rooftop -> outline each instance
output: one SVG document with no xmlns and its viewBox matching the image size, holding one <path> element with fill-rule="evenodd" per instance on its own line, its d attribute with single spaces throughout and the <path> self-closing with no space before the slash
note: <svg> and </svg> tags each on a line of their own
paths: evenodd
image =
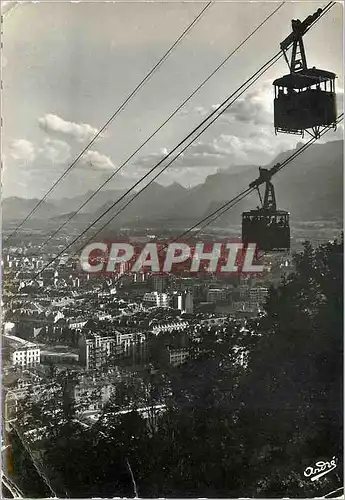
<svg viewBox="0 0 345 500">
<path fill-rule="evenodd" d="M 273 82 L 273 85 L 278 86 L 289 88 L 296 88 L 301 89 L 313 85 L 317 83 L 335 79 L 337 77 L 334 73 L 327 71 L 318 69 L 314 67 L 315 68 L 309 68 L 299 72 L 287 74 Z"/>
<path fill-rule="evenodd" d="M 14 336 L 10 335 L 4 334 L 2 339 L 6 339 L 8 341 L 12 348 L 19 349 L 25 349 L 38 347 L 37 345 L 31 342 L 25 340 L 19 337 Z"/>
</svg>

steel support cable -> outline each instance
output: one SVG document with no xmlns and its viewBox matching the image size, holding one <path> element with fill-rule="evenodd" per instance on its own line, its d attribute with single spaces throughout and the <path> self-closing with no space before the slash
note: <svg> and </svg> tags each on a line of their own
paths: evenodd
<svg viewBox="0 0 345 500">
<path fill-rule="evenodd" d="M 333 495 L 337 493 L 339 491 L 344 490 L 344 486 L 338 488 L 337 489 L 332 491 L 327 494 L 326 494 L 324 498 L 332 498 L 331 494 L 332 495 Z M 340 499 L 344 497 L 342 496 L 337 496 L 339 497 L 335 497 Z"/>
<path fill-rule="evenodd" d="M 216 210 L 201 220 L 185 231 L 172 241 L 171 243 L 177 242 L 193 231 L 195 229 L 199 229 L 192 234 L 194 236 L 198 234 L 206 227 L 214 222 L 232 208 L 243 199 L 253 192 L 254 192 L 256 188 L 247 188 L 236 196 L 224 204 Z M 313 144 L 319 138 L 312 138 L 285 160 L 282 162 L 280 167 L 276 173 L 278 172 L 301 154 Z M 333 127 L 325 127 L 319 136 L 321 137 L 326 134 Z M 337 117 L 337 123 L 343 120 L 343 112 Z M 115 280 L 114 285 L 115 285 L 126 275 L 122 275 Z M 158 255 L 169 246 L 165 245 L 158 251 Z M 206 223 L 202 227 L 198 228 L 204 222 Z M 213 216 L 214 218 L 209 221 Z M 267 253 L 266 251 L 263 256 Z"/>
<path fill-rule="evenodd" d="M 263 73 L 269 69 L 277 61 L 274 61 L 260 74 L 244 89 L 227 105 L 225 109 L 221 111 L 218 115 L 213 118 L 210 123 L 206 125 L 204 129 L 202 130 L 188 142 L 186 146 L 174 156 L 172 160 L 166 165 L 144 186 L 120 209 L 95 233 L 89 238 L 85 244 L 87 243 L 101 232 L 111 222 L 119 215 L 144 191 L 165 171 L 166 171 L 171 164 L 182 155 L 187 148 L 210 126 L 237 100 L 243 93 L 261 77 Z M 111 210 L 116 205 L 116 201 L 110 208 Z M 141 179 L 139 183 L 142 183 Z M 152 170 L 149 172 L 152 173 Z"/>
<path fill-rule="evenodd" d="M 200 124 L 165 157 L 161 160 L 153 167 L 127 191 L 90 224 L 77 236 L 67 245 L 36 274 L 33 279 L 37 278 L 41 273 L 60 257 L 70 248 L 83 236 L 121 201 L 144 180 L 151 175 L 151 173 L 161 165 L 166 159 L 169 156 L 173 153 L 189 138 L 195 134 L 195 131 L 202 127 L 208 120 L 218 112 L 220 108 L 224 106 L 230 98 L 234 95 L 259 73 L 261 73 L 262 69 L 272 63 L 276 62 L 283 54 L 278 53 L 267 63 L 259 70 L 236 91 L 229 97 L 215 110 L 205 119 Z M 198 135 L 191 140 L 187 147 L 200 135 L 209 127 L 206 126 L 199 135 Z M 215 120 L 224 113 L 227 107 L 216 116 Z M 85 244 L 91 240 L 99 231 L 97 233 L 93 234 Z M 109 220 L 106 225 L 111 221 Z"/>
<path fill-rule="evenodd" d="M 201 221 L 198 222 L 196 226 L 193 227 L 186 231 L 186 233 L 192 230 L 207 219 L 211 217 L 216 216 L 215 218 L 200 229 L 201 230 L 208 226 L 220 217 L 245 197 L 247 196 L 256 190 L 255 186 L 254 188 L 249 188 L 241 193 L 234 199 L 227 202 L 218 209 Z M 289 157 L 281 163 L 281 166 L 277 170 L 274 175 L 277 173 L 289 163 L 293 161 L 301 154 L 319 139 L 314 137 L 303 145 Z M 327 126 L 322 130 L 320 134 L 320 138 L 333 128 Z M 336 124 L 340 123 L 343 119 L 343 112 L 337 118 Z M 186 235 L 185 234 L 178 236 L 178 238 L 176 241 Z M 223 211 L 220 213 L 218 212 Z"/>
<path fill-rule="evenodd" d="M 41 469 L 41 464 L 39 465 L 37 464 L 38 460 L 35 458 L 33 453 L 18 429 L 18 428 L 11 423 L 12 427 L 16 433 L 18 437 L 24 448 L 29 455 L 36 470 L 38 474 L 42 479 L 45 484 L 46 484 L 50 491 L 53 495 L 53 498 L 58 498 L 55 492 L 52 487 L 50 482 L 46 475 Z M 43 465 L 42 468 L 43 470 Z"/>
<path fill-rule="evenodd" d="M 132 198 L 97 231 L 85 244 L 89 243 L 92 239 L 96 236 L 116 217 L 122 212 L 124 211 L 127 206 L 131 203 L 146 189 L 180 156 L 191 143 L 186 145 L 183 150 L 176 155 L 169 163 L 144 186 L 141 190 L 137 192 L 133 198 Z M 230 204 L 230 208 L 233 206 L 232 203 L 234 200 L 236 205 L 242 199 L 256 189 L 254 188 L 249 188 L 246 190 L 237 197 L 226 204 L 226 205 Z M 226 107 L 229 107 L 239 97 L 248 89 L 246 88 Z M 195 138 L 193 138 L 192 143 L 201 134 L 204 130 Z M 221 115 L 219 115 L 209 124 L 211 124 Z M 215 214 L 210 214 L 205 220 L 213 215 Z M 194 225 L 188 232 L 196 227 Z M 201 220 L 198 224 L 199 224 L 205 221 Z M 257 79 L 261 76 L 262 75 L 258 75 Z M 224 112 L 228 108 L 225 108 Z M 275 62 L 270 65 L 272 66 Z M 291 158 L 290 162 L 291 160 L 295 158 Z M 285 162 L 282 163 L 285 165 Z M 238 199 L 236 198 L 241 197 Z M 178 237 L 181 238 L 182 236 Z M 80 251 L 81 249 L 77 250 Z"/>
<path fill-rule="evenodd" d="M 90 224 L 75 238 L 67 245 L 34 276 L 34 279 L 60 257 L 93 226 L 108 213 L 134 189 L 138 185 L 144 180 L 184 143 L 187 140 L 191 137 L 212 117 L 221 110 L 214 120 L 212 120 L 208 126 L 210 126 L 215 120 L 221 116 L 229 106 L 228 101 L 238 93 L 242 89 L 262 72 L 262 74 L 272 65 L 280 59 L 283 55 L 282 49 L 280 50 L 247 80 L 234 92 L 227 98 L 212 112 L 191 132 L 161 160 L 153 167 L 151 169 L 117 200 L 94 221 Z M 332 6 L 335 5 L 335 2 L 331 2 L 323 9 L 329 11 Z M 205 129 L 190 142 L 189 145 L 207 129 L 209 127 L 205 127 Z M 310 29 L 321 17 L 320 15 L 309 28 Z M 226 106 L 223 110 L 220 109 Z"/>
<path fill-rule="evenodd" d="M 192 234 L 194 236 L 200 233 L 205 228 L 214 222 L 250 194 L 255 191 L 256 188 L 248 188 L 243 191 L 227 202 L 210 214 L 206 216 L 181 234 L 170 243 L 178 242 L 180 240 L 196 229 L 199 229 Z M 317 140 L 316 138 L 312 138 L 305 144 L 285 160 L 282 162 L 281 166 L 277 172 L 283 168 L 312 145 Z M 327 127 L 321 132 L 321 136 L 328 132 L 331 128 Z M 169 246 L 165 245 L 158 251 L 158 255 Z M 115 281 L 114 286 L 121 280 L 123 276 L 121 276 Z M 341 121 L 343 114 L 338 116 L 337 122 Z M 199 226 L 205 222 L 205 223 L 201 228 Z"/>
<path fill-rule="evenodd" d="M 248 188 L 248 190 L 244 191 L 238 195 L 238 199 L 227 202 L 225 204 L 202 221 L 201 221 L 195 226 L 186 231 L 186 234 L 192 230 L 206 219 L 215 216 L 215 218 L 205 224 L 197 233 L 197 234 L 206 227 L 214 222 L 223 215 L 240 201 L 247 196 L 253 192 L 257 188 Z M 294 160 L 301 154 L 318 140 L 318 138 L 312 138 L 294 153 L 288 159 L 284 161 L 274 175 L 282 170 L 286 165 Z M 325 127 L 320 134 L 320 138 L 332 129 L 332 127 Z M 340 123 L 343 119 L 343 112 L 337 117 L 337 123 Z M 177 240 L 182 238 L 185 234 L 179 236 Z"/>
<path fill-rule="evenodd" d="M 195 137 L 194 137 L 192 141 L 165 166 L 154 178 L 150 180 L 148 184 L 145 186 L 138 192 L 112 217 L 91 237 L 93 238 L 98 235 L 100 231 L 101 231 L 116 217 L 146 189 L 151 184 L 174 162 L 187 148 L 193 141 L 200 136 L 202 132 Z M 125 198 L 125 196 L 139 184 L 144 180 L 145 176 L 139 181 L 119 199 L 111 205 L 107 211 L 102 215 L 105 215 L 121 201 Z M 323 10 L 322 14 L 314 21 L 306 31 L 307 32 L 317 21 L 319 19 L 335 5 L 335 2 L 329 2 Z M 256 30 L 266 22 L 278 9 L 272 12 L 270 16 L 260 24 Z M 167 159 L 174 150 L 168 154 L 162 161 L 157 164 L 154 168 L 158 167 L 161 163 Z M 224 112 L 244 91 L 233 100 L 223 111 Z M 282 53 L 278 53 L 277 56 L 281 57 Z M 269 66 L 271 66 L 277 61 L 275 61 Z M 153 169 L 147 174 L 149 174 L 155 169 Z M 220 105 L 219 109 L 223 105 Z M 214 120 L 209 124 L 212 124 Z M 258 76 L 255 81 L 259 78 Z M 279 8 L 283 5 L 281 4 Z M 209 117 L 213 115 L 211 114 Z M 86 241 L 89 242 L 90 240 Z M 221 113 L 220 112 L 219 117 Z"/>
<path fill-rule="evenodd" d="M 177 242 L 195 229 L 197 229 L 202 223 L 207 222 L 192 235 L 194 236 L 200 233 L 203 229 L 214 222 L 232 208 L 243 199 L 253 192 L 254 192 L 256 188 L 248 188 L 243 191 L 230 200 L 223 204 L 223 205 L 207 216 L 206 216 L 176 238 L 171 242 Z M 282 165 L 279 168 L 276 173 L 277 173 L 288 164 L 295 160 L 295 159 L 319 139 L 315 138 L 312 138 L 300 148 L 280 164 Z M 326 134 L 332 127 L 325 127 L 321 133 L 320 137 Z M 337 117 L 337 123 L 343 120 L 343 113 Z M 160 252 L 164 250 L 168 246 L 166 246 L 159 250 Z M 210 221 L 207 219 L 213 218 L 211 217 L 215 217 Z"/>
<path fill-rule="evenodd" d="M 1 471 L 1 479 L 3 484 L 9 491 L 13 496 L 13 498 L 24 498 L 24 494 L 21 491 L 15 484 L 6 474 L 4 471 Z"/>
<path fill-rule="evenodd" d="M 168 118 L 125 162 L 120 168 L 121 168 L 146 144 L 190 99 L 229 59 L 241 46 L 259 30 L 261 26 L 267 22 L 283 5 L 286 2 L 282 2 L 270 15 L 266 17 L 250 35 L 238 46 L 234 50 L 194 91 Z M 173 160 L 143 188 L 119 211 L 100 229 L 102 230 L 108 224 L 128 206 L 144 190 L 163 172 L 179 157 L 188 146 L 175 156 Z M 119 169 L 114 174 L 99 187 L 95 193 L 91 195 L 81 207 L 59 228 L 43 243 L 42 247 L 66 225 L 91 199 L 112 179 Z M 337 2 L 329 2 L 323 10 L 319 17 L 306 29 L 305 33 L 333 7 Z M 145 176 L 110 207 L 110 211 L 119 202 L 123 200 L 127 194 L 135 188 L 145 177 Z M 173 151 L 172 150 L 156 167 L 168 158 Z M 200 134 L 194 138 L 192 142 L 200 135 Z M 98 231 L 93 237 L 99 233 Z M 231 104 L 239 97 L 238 95 L 235 100 Z M 271 64 L 272 66 L 276 61 Z"/>
<path fill-rule="evenodd" d="M 198 234 L 206 227 L 210 225 L 250 194 L 255 191 L 256 188 L 248 188 L 243 191 L 227 202 L 210 214 L 206 216 L 191 227 L 185 231 L 172 241 L 172 243 L 178 242 L 180 240 L 196 229 L 199 229 L 193 233 L 193 237 Z M 312 138 L 305 144 L 285 160 L 282 163 L 280 167 L 277 171 L 278 172 L 312 145 L 318 138 Z M 330 127 L 326 127 L 321 133 L 321 137 L 331 129 Z M 165 245 L 157 252 L 159 254 L 169 247 Z M 115 286 L 124 276 L 120 276 L 114 283 Z M 337 123 L 342 120 L 343 113 L 337 118 Z M 199 226 L 205 222 L 205 223 L 201 228 Z"/>
<path fill-rule="evenodd" d="M 312 28 L 314 24 L 324 16 L 333 6 L 337 4 L 338 3 L 334 1 L 330 1 L 322 10 L 322 12 L 318 18 L 306 29 L 304 34 L 305 34 Z"/>
<path fill-rule="evenodd" d="M 80 205 L 78 209 L 71 214 L 42 244 L 41 249 L 64 228 L 103 188 L 119 173 L 140 150 L 165 126 L 194 96 L 228 61 L 267 21 L 285 4 L 285 0 L 255 28 L 231 53 L 222 61 L 202 83 L 198 85 L 194 91 L 180 104 L 158 128 L 133 152 L 92 194 Z"/>
<path fill-rule="evenodd" d="M 168 50 L 141 81 L 125 100 L 117 109 L 102 127 L 94 136 L 91 141 L 87 144 L 81 152 L 69 166 L 53 184 L 41 199 L 37 203 L 24 219 L 16 227 L 12 233 L 7 237 L 6 242 L 10 240 L 33 214 L 34 214 L 39 207 L 47 198 L 55 188 L 68 174 L 87 151 L 108 127 L 112 123 L 115 118 L 125 107 L 139 90 L 146 83 L 173 51 L 182 40 L 201 18 L 206 11 L 211 5 L 213 1 L 209 1 L 206 5 L 192 22 L 182 33 Z"/>
</svg>

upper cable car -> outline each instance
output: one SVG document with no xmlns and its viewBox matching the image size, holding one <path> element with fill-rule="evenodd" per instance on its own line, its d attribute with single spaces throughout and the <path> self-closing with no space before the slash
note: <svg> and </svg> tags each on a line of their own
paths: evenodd
<svg viewBox="0 0 345 500">
<path fill-rule="evenodd" d="M 291 73 L 277 79 L 273 83 L 275 88 L 274 111 L 274 124 L 276 133 L 280 132 L 303 135 L 305 130 L 315 138 L 320 137 L 320 127 L 329 126 L 336 128 L 337 113 L 336 106 L 335 81 L 336 75 L 331 72 L 315 68 L 308 68 L 303 41 L 303 36 L 311 25 L 322 13 L 322 9 L 318 9 L 313 15 L 309 16 L 302 22 L 298 20 L 292 20 L 292 33 L 280 45 Z M 286 52 L 292 43 L 292 51 L 291 62 L 288 58 Z"/>
<path fill-rule="evenodd" d="M 254 210 L 247 211 L 242 214 L 242 241 L 245 247 L 250 243 L 255 243 L 257 246 L 257 250 L 266 251 L 286 251 L 290 250 L 290 237 L 289 214 L 287 211 L 277 209 L 274 187 L 271 182 L 271 178 L 280 165 L 279 163 L 270 170 L 262 168 L 259 169 L 260 173 L 259 178 L 251 183 L 249 187 L 255 187 L 258 191 L 262 207 Z M 264 201 L 262 201 L 259 186 L 265 182 L 265 188 Z"/>
</svg>

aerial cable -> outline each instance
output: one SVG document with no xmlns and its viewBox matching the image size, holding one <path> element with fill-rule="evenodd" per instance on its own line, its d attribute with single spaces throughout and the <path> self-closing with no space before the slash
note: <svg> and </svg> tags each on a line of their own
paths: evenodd
<svg viewBox="0 0 345 500">
<path fill-rule="evenodd" d="M 194 236 L 200 233 L 203 229 L 214 222 L 232 208 L 243 199 L 256 190 L 254 186 L 253 188 L 248 188 L 243 191 L 230 200 L 226 202 L 220 207 L 210 214 L 206 216 L 191 227 L 185 231 L 172 241 L 173 243 L 178 241 L 183 238 L 194 230 L 198 228 L 198 230 L 192 234 Z M 296 151 L 285 160 L 281 164 L 276 173 L 283 169 L 285 166 L 293 161 L 301 154 L 313 144 L 318 138 L 311 138 L 308 142 L 303 145 Z M 327 133 L 332 127 L 325 127 L 320 136 L 321 137 Z M 343 113 L 337 117 L 337 123 L 343 120 Z M 200 229 L 199 226 L 203 223 L 206 222 Z M 164 246 L 160 251 L 164 250 Z M 211 220 L 208 220 L 213 217 L 215 217 Z"/>
<path fill-rule="evenodd" d="M 323 14 L 329 10 L 334 4 L 335 6 L 335 2 L 329 2 L 325 8 L 324 7 L 323 12 L 319 17 L 319 18 L 314 21 L 309 27 L 307 31 L 321 18 Z M 118 203 L 133 189 L 142 181 L 139 181 L 133 186 L 131 190 L 127 191 L 120 199 L 118 199 L 110 209 Z M 78 210 L 75 214 L 74 212 L 71 217 L 57 230 L 59 230 L 80 211 L 82 207 L 84 207 L 89 200 L 87 200 Z M 168 154 L 156 167 L 158 167 L 160 163 L 161 163 L 172 154 L 179 145 L 176 148 Z M 57 231 L 47 239 L 43 244 L 44 245 L 59 231 Z M 281 52 L 276 55 L 276 56 L 280 57 L 282 56 L 282 52 Z M 196 131 L 203 123 L 201 123 L 192 133 Z M 263 24 L 262 22 L 259 26 L 255 31 Z M 205 121 L 212 116 L 212 114 L 205 120 Z M 104 184 L 98 189 L 101 189 L 105 184 Z M 272 16 L 276 11 L 275 11 L 270 15 Z M 195 93 L 198 89 L 197 89 L 193 92 Z M 141 179 L 143 180 L 145 177 L 145 176 Z M 250 35 L 247 39 L 251 36 L 253 35 Z M 106 215 L 107 212 L 103 214 Z M 184 104 L 181 105 L 181 106 L 182 107 Z M 186 140 L 189 136 L 187 136 Z M 232 96 L 228 97 L 231 98 Z M 216 108 L 215 113 L 217 110 Z M 168 121 L 170 118 L 169 116 Z M 150 173 L 149 171 L 148 176 Z M 97 221 L 93 222 L 96 223 Z M 267 20 L 263 21 L 266 22 L 266 21 Z M 217 71 L 217 70 L 218 69 L 214 70 Z M 164 125 L 163 123 L 162 127 Z M 150 140 L 150 139 L 151 138 L 147 139 Z M 104 182 L 106 183 L 108 181 Z"/>
<path fill-rule="evenodd" d="M 196 229 L 192 236 L 194 237 L 207 227 L 213 223 L 250 194 L 255 191 L 256 188 L 248 188 L 243 191 L 227 202 L 210 214 L 206 216 L 201 220 L 175 238 L 171 243 L 177 242 Z M 297 151 L 292 154 L 289 158 L 284 161 L 276 172 L 277 173 L 288 164 L 312 145 L 313 145 L 318 138 L 317 137 L 313 137 Z M 320 134 L 320 138 L 328 132 L 333 127 L 325 127 L 323 131 Z M 337 123 L 340 123 L 343 119 L 343 112 L 337 119 Z M 158 254 L 168 248 L 167 244 L 158 251 Z M 124 276 L 120 276 L 114 283 L 116 285 Z M 262 255 L 267 255 L 267 251 Z M 203 225 L 199 227 L 202 223 Z"/>
<path fill-rule="evenodd" d="M 339 492 L 344 490 L 344 487 L 343 486 L 336 489 L 337 490 L 332 491 L 327 494 L 326 494 L 324 498 L 339 498 L 339 499 L 343 498 L 343 496 L 333 497 L 333 495 Z"/>
<path fill-rule="evenodd" d="M 6 238 L 6 242 L 11 239 L 47 198 L 59 183 L 63 180 L 76 164 L 113 121 L 118 114 L 122 111 L 129 102 L 140 89 L 151 77 L 177 46 L 188 33 L 194 27 L 204 14 L 208 8 L 213 4 L 210 0 L 188 27 L 182 33 L 168 50 L 154 66 L 125 100 L 117 109 L 100 130 L 96 133 L 92 139 L 84 148 L 75 159 L 57 180 L 53 184 L 41 199 L 37 203 L 24 219 L 16 227 L 12 233 Z"/>
<path fill-rule="evenodd" d="M 234 92 L 227 98 L 212 112 L 176 146 L 162 159 L 117 200 L 94 221 L 90 224 L 75 238 L 67 245 L 51 260 L 47 263 L 35 277 L 36 277 L 60 257 L 93 226 L 107 214 L 116 205 L 120 202 L 139 184 L 144 180 L 184 143 L 187 140 L 191 137 L 211 118 L 215 115 L 217 116 L 187 145 L 189 145 L 211 125 L 215 120 L 221 116 L 225 111 L 236 99 L 234 99 L 230 105 L 229 102 L 239 91 L 243 89 L 247 85 L 259 75 L 261 76 L 263 73 L 283 56 L 282 50 L 280 50 L 247 80 Z M 330 2 L 325 8 L 330 9 L 336 2 Z M 314 25 L 320 18 L 319 16 L 310 27 Z M 226 106 L 223 110 L 220 109 Z M 219 110 L 221 110 L 218 115 Z"/>
<path fill-rule="evenodd" d="M 194 237 L 209 225 L 213 223 L 251 193 L 255 191 L 256 188 L 248 188 L 243 191 L 214 211 L 175 238 L 171 243 L 176 243 L 193 231 L 193 237 Z M 294 160 L 314 143 L 318 139 L 313 137 L 285 160 L 281 164 L 276 173 Z M 325 127 L 320 134 L 320 138 L 328 132 L 333 127 Z M 337 123 L 343 120 L 343 113 L 337 117 Z M 168 245 L 164 245 L 158 252 L 158 254 L 168 248 Z M 113 285 L 116 285 L 124 276 L 119 276 Z M 194 228 L 198 230 L 194 232 Z M 204 223 L 201 227 L 198 226 Z M 269 252 L 265 252 L 264 255 L 268 253 Z"/>
<path fill-rule="evenodd" d="M 285 3 L 285 0 L 255 28 L 211 73 L 173 112 L 125 161 L 91 194 L 79 207 L 79 208 L 70 215 L 41 245 L 41 249 L 53 238 L 96 196 L 130 161 L 155 135 L 176 115 L 187 102 L 191 100 L 196 93 L 217 73 L 240 48 L 278 11 Z"/>
<path fill-rule="evenodd" d="M 21 491 L 15 484 L 6 474 L 2 469 L 1 474 L 1 479 L 3 486 L 5 486 L 8 490 L 13 496 L 13 498 L 25 498 L 24 494 Z"/>
<path fill-rule="evenodd" d="M 77 239 L 82 236 L 95 224 L 108 213 L 117 205 L 158 167 L 187 140 L 208 120 L 215 114 L 218 112 L 221 107 L 227 104 L 227 107 L 222 111 L 210 122 L 209 126 L 229 107 L 244 91 L 234 99 L 231 103 L 226 103 L 232 97 L 267 65 L 269 66 L 262 72 L 262 74 L 274 64 L 277 60 L 283 56 L 283 52 L 281 50 L 257 72 L 219 106 L 207 117 L 182 141 L 150 170 L 109 207 L 92 223 L 83 231 Z M 205 127 L 205 129 L 192 139 L 186 147 L 179 153 L 143 188 L 137 193 L 104 225 L 91 237 L 93 238 L 102 230 L 132 202 L 162 173 L 190 146 L 208 127 Z M 335 5 L 335 2 L 330 2 L 323 10 L 322 14 L 310 25 L 307 31 L 327 12 Z M 253 81 L 245 90 L 254 83 Z M 72 214 L 71 219 L 76 215 Z M 254 80 L 255 82 L 261 75 Z M 276 10 L 270 15 L 272 16 Z M 50 236 L 49 238 L 44 244 L 51 238 Z M 58 232 L 57 230 L 54 235 Z"/>
<path fill-rule="evenodd" d="M 256 190 L 254 186 L 253 188 L 248 188 L 243 191 L 230 200 L 226 202 L 221 206 L 210 214 L 206 216 L 191 227 L 185 231 L 171 242 L 177 242 L 183 238 L 196 229 L 199 229 L 193 233 L 193 236 L 200 233 L 203 229 L 214 222 L 232 208 L 243 199 Z M 283 168 L 289 163 L 311 146 L 317 139 L 316 138 L 312 138 L 305 144 L 291 155 L 290 157 L 283 161 L 280 167 L 277 172 Z M 321 132 L 321 136 L 328 132 L 331 129 L 328 127 Z M 338 118 L 338 122 L 342 120 L 343 113 Z M 200 228 L 198 227 L 205 222 L 207 222 Z M 161 250 L 165 249 L 163 247 Z"/>
<path fill-rule="evenodd" d="M 144 186 L 122 207 L 118 211 L 98 230 L 89 238 L 85 244 L 92 240 L 94 238 L 113 220 L 121 213 L 144 191 L 178 158 L 182 155 L 185 150 L 211 125 L 253 84 L 261 77 L 263 73 L 261 73 L 244 89 L 229 103 L 225 109 L 221 111 L 219 115 L 215 116 L 210 123 L 206 125 L 204 129 L 202 130 L 185 145 L 183 149 L 178 152 L 167 165 L 166 165 Z M 118 204 L 118 202 L 123 200 L 123 198 L 129 193 L 127 193 L 118 200 L 111 205 L 97 220 L 87 228 L 85 232 L 86 232 L 107 213 Z M 146 176 L 150 175 L 157 167 L 157 165 L 154 167 L 129 190 L 130 191 L 142 182 Z M 270 66 L 263 71 L 264 72 L 277 61 L 273 61 Z"/>
<path fill-rule="evenodd" d="M 177 242 L 192 232 L 194 237 L 201 232 L 201 231 L 214 222 L 232 208 L 238 203 L 250 194 L 255 191 L 255 187 L 248 188 L 243 191 L 214 211 L 210 214 L 206 216 L 174 239 L 169 243 L 175 243 Z M 276 173 L 290 163 L 312 145 L 318 138 L 313 137 L 285 160 L 281 164 Z M 325 127 L 320 134 L 320 138 L 328 132 L 333 127 Z M 166 245 L 159 249 L 158 254 L 159 254 L 169 247 Z M 343 113 L 337 117 L 337 123 L 343 120 Z M 122 279 L 124 274 L 116 279 L 114 285 L 115 285 Z M 194 228 L 198 230 L 194 232 Z M 198 226 L 204 223 L 201 227 Z M 269 252 L 265 252 L 264 255 L 268 253 Z"/>
<path fill-rule="evenodd" d="M 195 234 L 197 234 L 206 227 L 214 222 L 223 215 L 240 201 L 257 189 L 255 188 L 248 188 L 233 199 L 227 202 L 220 207 L 211 214 L 206 217 L 191 228 L 187 230 L 174 241 L 177 241 L 183 237 L 201 224 L 205 221 L 214 216 L 216 217 L 208 222 L 198 230 Z M 306 143 L 281 164 L 274 175 L 280 171 L 289 163 L 293 161 L 301 154 L 313 144 L 314 144 L 317 138 L 313 137 Z M 328 132 L 333 127 L 327 127 L 320 133 L 320 138 Z M 337 117 L 337 123 L 340 123 L 343 119 L 343 113 Z"/>
<path fill-rule="evenodd" d="M 206 216 L 201 220 L 175 238 L 172 242 L 176 242 L 190 233 L 195 229 L 199 229 L 192 235 L 194 236 L 206 227 L 214 222 L 221 216 L 250 194 L 256 190 L 253 186 L 252 188 L 248 188 L 243 191 L 214 211 L 210 214 Z M 302 146 L 289 157 L 283 161 L 276 173 L 278 172 L 301 154 L 313 144 L 318 139 L 314 137 Z M 40 272 L 35 275 L 34 279 L 36 278 L 59 257 L 60 257 L 65 250 L 63 250 L 43 268 Z M 328 132 L 333 127 L 325 127 L 320 134 L 320 138 Z M 337 117 L 337 123 L 340 123 L 343 119 L 343 112 Z M 91 240 L 89 240 L 73 255 L 77 255 L 80 250 Z M 202 223 L 206 223 L 200 228 L 199 227 Z M 163 247 L 160 252 L 166 248 L 168 247 Z"/>
<path fill-rule="evenodd" d="M 169 153 L 153 167 L 118 199 L 91 223 L 49 262 L 44 266 L 40 272 L 44 271 L 48 267 L 61 256 L 70 248 L 96 224 L 131 192 L 137 186 L 144 180 L 168 158 L 173 153 L 189 138 L 194 135 L 195 131 L 202 127 L 209 118 L 215 115 L 223 105 L 228 103 L 226 102 L 237 93 L 239 89 L 238 89 L 230 96 L 215 110 L 207 117 L 184 139 Z M 283 54 L 277 54 L 261 68 L 249 79 L 245 83 L 241 85 L 240 89 L 242 88 L 259 73 L 261 77 L 261 73 L 262 69 L 279 59 Z M 193 137 L 187 147 L 200 135 L 208 128 L 207 126 L 195 137 Z M 214 119 L 210 124 L 211 125 L 227 108 L 224 108 Z M 94 238 L 95 234 L 90 237 Z M 39 272 L 36 276 L 40 274 Z"/>
<path fill-rule="evenodd" d="M 194 234 L 197 234 L 206 227 L 214 222 L 223 215 L 240 201 L 247 196 L 256 190 L 256 188 L 248 188 L 248 190 L 243 192 L 239 195 L 237 199 L 234 199 L 227 202 L 214 212 L 208 216 L 202 221 L 198 222 L 196 226 L 186 231 L 186 235 L 187 234 L 205 220 L 211 217 L 216 216 L 210 221 L 209 221 Z M 312 138 L 292 155 L 288 159 L 284 161 L 280 167 L 276 172 L 277 173 L 289 163 L 294 160 L 314 143 L 318 139 Z M 330 127 L 321 132 L 321 136 L 328 132 L 332 128 Z M 342 119 L 343 114 L 338 117 L 338 124 Z M 185 234 L 178 236 L 178 239 L 182 238 Z"/>
</svg>

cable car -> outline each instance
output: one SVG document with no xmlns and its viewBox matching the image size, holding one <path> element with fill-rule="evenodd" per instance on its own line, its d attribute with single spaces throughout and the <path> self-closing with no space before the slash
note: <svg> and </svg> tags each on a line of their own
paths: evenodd
<svg viewBox="0 0 345 500">
<path fill-rule="evenodd" d="M 277 79 L 273 83 L 275 89 L 274 110 L 274 120 L 275 132 L 303 135 L 306 130 L 311 136 L 316 138 L 320 137 L 320 127 L 330 126 L 335 128 L 337 118 L 335 84 L 335 73 L 315 68 L 308 68 L 302 37 L 322 11 L 320 8 L 314 15 L 308 17 L 305 21 L 292 20 L 292 33 L 281 44 L 281 48 L 291 73 Z M 292 43 L 292 52 L 291 61 L 289 61 L 286 52 Z"/>
<path fill-rule="evenodd" d="M 325 71 L 312 68 L 300 73 L 286 75 L 274 81 L 275 90 L 274 111 L 275 128 L 276 132 L 282 132 L 293 133 L 302 135 L 305 130 L 312 129 L 314 133 L 314 137 L 318 135 L 320 127 L 331 126 L 335 123 L 337 118 L 336 103 L 336 98 L 334 90 L 335 84 L 335 74 Z"/>
<path fill-rule="evenodd" d="M 242 240 L 245 247 L 250 243 L 256 243 L 258 250 L 267 251 L 288 251 L 290 248 L 290 239 L 289 212 L 282 210 L 267 210 L 263 208 L 249 211 L 242 214 Z"/>
<path fill-rule="evenodd" d="M 257 250 L 266 251 L 290 251 L 290 235 L 289 212 L 277 209 L 274 187 L 270 180 L 274 172 L 274 166 L 271 170 L 260 168 L 260 176 L 257 180 L 250 184 L 250 187 L 257 187 L 262 207 L 254 210 L 247 211 L 242 214 L 242 241 L 245 247 L 250 243 L 256 243 Z M 259 187 L 261 183 L 265 183 L 265 193 L 263 202 L 260 194 Z"/>
</svg>

